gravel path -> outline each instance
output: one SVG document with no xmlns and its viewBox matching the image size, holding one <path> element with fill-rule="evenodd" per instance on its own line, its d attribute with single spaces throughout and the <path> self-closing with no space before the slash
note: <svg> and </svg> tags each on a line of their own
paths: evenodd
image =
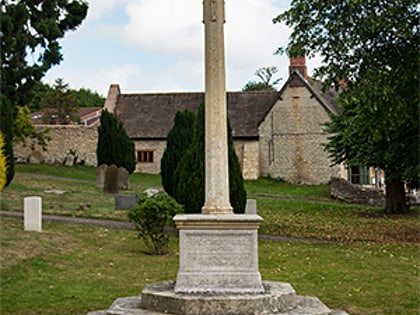
<svg viewBox="0 0 420 315">
<path fill-rule="evenodd" d="M 135 230 L 134 224 L 130 222 L 122 221 L 99 219 L 76 217 L 53 215 L 47 214 L 43 214 L 42 217 L 44 221 L 51 222 L 56 222 L 68 224 L 85 225 L 108 228 L 119 229 Z M 259 234 L 259 239 L 282 241 L 293 242 L 330 242 L 328 241 L 319 239 L 311 238 L 304 238 L 281 236 L 269 235 L 263 234 Z M 16 218 L 23 218 L 23 212 L 12 211 L 8 211 L 0 210 L 0 216 Z M 170 229 L 171 231 L 176 232 L 176 229 Z"/>
</svg>

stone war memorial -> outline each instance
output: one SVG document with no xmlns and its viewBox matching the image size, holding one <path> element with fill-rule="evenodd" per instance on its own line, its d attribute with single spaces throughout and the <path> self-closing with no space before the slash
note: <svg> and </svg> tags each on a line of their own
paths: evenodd
<svg viewBox="0 0 420 315">
<path fill-rule="evenodd" d="M 346 312 L 331 310 L 315 297 L 300 297 L 289 283 L 262 281 L 258 263 L 258 230 L 262 218 L 256 214 L 235 214 L 230 204 L 229 193 L 226 89 L 225 84 L 224 28 L 225 19 L 224 0 L 204 0 L 203 4 L 205 33 L 205 203 L 200 214 L 190 214 L 176 215 L 174 220 L 179 231 L 179 270 L 175 281 L 151 284 L 145 287 L 140 296 L 118 298 L 108 310 L 90 312 L 88 315 L 156 315 L 162 314 L 193 315 L 242 315 L 273 314 L 295 315 L 299 314 L 316 315 L 342 315 Z"/>
</svg>

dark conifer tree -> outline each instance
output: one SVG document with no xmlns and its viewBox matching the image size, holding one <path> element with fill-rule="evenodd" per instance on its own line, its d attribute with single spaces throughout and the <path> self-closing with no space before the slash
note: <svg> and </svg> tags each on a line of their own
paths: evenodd
<svg viewBox="0 0 420 315">
<path fill-rule="evenodd" d="M 134 144 L 129 138 L 124 127 L 114 114 L 104 110 L 101 115 L 100 124 L 98 131 L 99 136 L 97 150 L 97 157 L 98 165 L 105 164 L 110 165 L 114 164 L 117 166 L 126 168 L 129 173 L 132 173 L 135 169 L 135 163 Z"/>
<path fill-rule="evenodd" d="M 175 197 L 175 193 L 178 182 L 178 178 L 174 174 L 179 163 L 191 145 L 194 132 L 194 125 L 196 117 L 195 113 L 188 110 L 178 111 L 176 114 L 173 127 L 170 131 L 167 137 L 167 144 L 161 162 L 161 170 L 162 184 L 165 190 L 170 196 Z"/>
<path fill-rule="evenodd" d="M 205 200 L 204 189 L 204 137 L 204 104 L 201 103 L 195 124 L 193 141 L 189 149 L 180 162 L 175 172 L 174 176 L 179 179 L 176 191 L 175 198 L 178 202 L 184 205 L 185 213 L 200 213 Z M 230 201 L 235 213 L 243 213 L 245 209 L 246 199 L 246 193 L 239 163 L 233 144 L 232 131 L 228 122 L 229 140 L 229 151 L 228 155 L 229 161 L 229 167 Z"/>
</svg>

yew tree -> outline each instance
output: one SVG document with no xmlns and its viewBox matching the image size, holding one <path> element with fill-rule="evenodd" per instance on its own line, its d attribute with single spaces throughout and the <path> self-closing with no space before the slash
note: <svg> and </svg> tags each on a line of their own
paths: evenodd
<svg viewBox="0 0 420 315">
<path fill-rule="evenodd" d="M 338 102 L 342 110 L 331 119 L 325 128 L 331 133 L 326 148 L 335 163 L 345 162 L 349 165 L 362 165 L 379 167 L 384 170 L 386 178 L 386 200 L 385 211 L 389 213 L 408 212 L 403 184 L 408 182 L 418 186 L 419 174 L 419 42 L 419 16 L 418 1 L 410 0 L 356 0 L 352 1 L 332 0 L 293 0 L 289 9 L 275 18 L 274 23 L 284 22 L 293 29 L 288 45 L 285 49 L 280 47 L 279 52 L 285 51 L 291 56 L 306 55 L 310 57 L 317 55 L 322 56 L 322 65 L 315 70 L 315 74 L 325 82 L 325 88 L 333 85 L 341 90 Z"/>
</svg>

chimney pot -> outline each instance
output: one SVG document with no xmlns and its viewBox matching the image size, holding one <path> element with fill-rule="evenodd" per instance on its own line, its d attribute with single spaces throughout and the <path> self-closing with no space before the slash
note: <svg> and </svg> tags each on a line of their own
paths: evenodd
<svg viewBox="0 0 420 315">
<path fill-rule="evenodd" d="M 308 79 L 307 72 L 306 60 L 306 56 L 297 56 L 299 57 L 294 57 L 290 58 L 289 75 L 291 75 L 296 71 L 298 71 L 303 77 L 306 81 Z"/>
</svg>

